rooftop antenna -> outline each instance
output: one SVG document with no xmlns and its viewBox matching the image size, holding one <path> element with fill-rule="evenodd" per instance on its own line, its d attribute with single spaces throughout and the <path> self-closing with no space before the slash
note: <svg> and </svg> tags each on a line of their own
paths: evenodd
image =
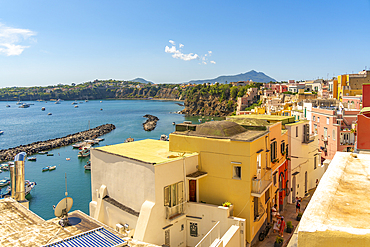
<svg viewBox="0 0 370 247">
<path fill-rule="evenodd" d="M 73 204 L 73 199 L 70 197 L 68 197 L 67 186 L 67 177 L 65 172 L 65 188 L 66 186 L 65 198 L 60 201 L 57 205 L 56 208 L 53 204 L 54 212 L 55 216 L 61 219 L 59 222 L 59 224 L 63 227 L 69 226 L 71 225 L 69 222 L 68 217 L 68 213 L 70 210 Z"/>
</svg>

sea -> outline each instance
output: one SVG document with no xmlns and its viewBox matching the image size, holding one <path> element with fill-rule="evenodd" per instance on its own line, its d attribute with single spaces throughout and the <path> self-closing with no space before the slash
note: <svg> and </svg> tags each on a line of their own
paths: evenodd
<svg viewBox="0 0 370 247">
<path fill-rule="evenodd" d="M 28 108 L 21 108 L 13 101 L 0 101 L 0 130 L 4 130 L 4 134 L 0 135 L 0 150 L 27 144 L 38 141 L 43 141 L 64 136 L 93 128 L 103 124 L 114 124 L 116 129 L 101 137 L 106 139 L 98 144 L 101 146 L 121 143 L 131 136 L 135 141 L 146 139 L 159 139 L 162 134 L 168 135 L 176 129 L 174 123 L 180 123 L 186 120 L 195 123 L 214 120 L 209 117 L 202 118 L 198 117 L 186 117 L 176 112 L 183 110 L 182 102 L 153 100 L 92 100 L 87 102 L 77 100 L 75 105 L 73 101 L 61 101 L 59 105 L 52 101 L 29 101 L 25 102 L 32 105 Z M 91 199 L 91 172 L 83 169 L 89 158 L 77 158 L 78 150 L 69 145 L 61 148 L 50 150 L 55 156 L 48 156 L 40 154 L 36 154 L 37 161 L 25 161 L 25 179 L 36 182 L 36 186 L 28 197 L 30 209 L 45 220 L 54 218 L 53 206 L 65 197 L 66 189 L 69 196 L 73 198 L 73 205 L 71 211 L 80 210 L 89 215 L 89 203 Z M 149 132 L 144 130 L 142 125 L 146 119 L 142 116 L 149 114 L 159 117 L 155 130 Z M 42 172 L 43 167 L 56 165 L 56 169 L 52 171 Z M 9 178 L 10 174 L 7 170 L 0 174 L 0 179 Z M 45 111 L 40 110 L 45 106 Z"/>
</svg>

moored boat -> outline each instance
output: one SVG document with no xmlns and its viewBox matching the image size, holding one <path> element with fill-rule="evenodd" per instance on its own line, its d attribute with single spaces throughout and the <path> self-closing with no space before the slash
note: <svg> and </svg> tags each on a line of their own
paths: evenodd
<svg viewBox="0 0 370 247">
<path fill-rule="evenodd" d="M 0 134 L 1 136 L 4 132 L 5 131 L 0 130 Z"/>
<path fill-rule="evenodd" d="M 85 149 L 80 151 L 79 150 L 78 157 L 82 158 L 91 156 L 90 155 L 90 150 L 89 149 Z"/>
<path fill-rule="evenodd" d="M 47 166 L 42 168 L 42 172 L 47 171 L 49 171 L 50 166 Z"/>
<path fill-rule="evenodd" d="M 90 160 L 86 162 L 88 163 L 84 166 L 85 170 L 91 170 L 91 161 Z"/>
<path fill-rule="evenodd" d="M 39 154 L 48 154 L 48 151 L 40 151 Z"/>
<path fill-rule="evenodd" d="M 7 105 L 5 106 L 9 108 L 10 106 L 11 105 Z"/>
<path fill-rule="evenodd" d="M 54 156 L 54 154 L 52 153 L 47 153 L 47 156 Z"/>
<path fill-rule="evenodd" d="M 38 159 L 34 156 L 30 157 L 28 157 L 27 160 L 30 161 L 35 161 Z"/>
<path fill-rule="evenodd" d="M 49 169 L 49 171 L 57 169 L 56 168 L 56 166 L 50 166 Z"/>
<path fill-rule="evenodd" d="M 25 103 L 21 105 L 20 104 L 19 108 L 29 108 L 30 106 L 30 104 L 27 104 Z"/>
<path fill-rule="evenodd" d="M 9 178 L 5 178 L 5 179 L 0 180 L 0 187 L 5 187 L 3 186 L 9 185 L 11 180 Z"/>
<path fill-rule="evenodd" d="M 44 110 L 47 108 L 43 107 L 41 109 L 42 111 L 46 111 Z"/>
</svg>

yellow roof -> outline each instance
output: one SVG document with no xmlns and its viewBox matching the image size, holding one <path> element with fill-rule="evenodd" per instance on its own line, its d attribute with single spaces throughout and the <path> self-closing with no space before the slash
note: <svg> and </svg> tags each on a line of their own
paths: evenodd
<svg viewBox="0 0 370 247">
<path fill-rule="evenodd" d="M 164 141 L 148 139 L 145 140 L 137 141 L 101 147 L 95 148 L 93 149 L 116 155 L 152 164 L 156 164 L 163 163 L 171 161 L 182 158 L 182 153 L 174 152 L 169 152 L 169 141 Z M 186 157 L 191 156 L 198 153 L 186 153 L 184 156 Z"/>
</svg>

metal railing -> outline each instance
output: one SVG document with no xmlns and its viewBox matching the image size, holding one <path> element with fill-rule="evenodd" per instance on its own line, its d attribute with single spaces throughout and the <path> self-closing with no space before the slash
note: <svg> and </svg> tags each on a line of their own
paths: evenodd
<svg viewBox="0 0 370 247">
<path fill-rule="evenodd" d="M 198 243 L 195 247 L 207 247 L 211 246 L 211 245 L 215 240 L 220 239 L 220 222 L 218 221 L 211 229 Z"/>
<path fill-rule="evenodd" d="M 174 206 L 166 206 L 166 219 L 171 219 L 175 217 L 185 213 L 185 203 L 187 202 L 183 202 L 179 204 Z"/>
<path fill-rule="evenodd" d="M 266 170 L 265 174 L 264 175 L 261 179 L 253 178 L 252 183 L 252 193 L 260 194 L 268 187 L 272 184 L 272 172 L 271 170 L 269 171 Z"/>
</svg>

